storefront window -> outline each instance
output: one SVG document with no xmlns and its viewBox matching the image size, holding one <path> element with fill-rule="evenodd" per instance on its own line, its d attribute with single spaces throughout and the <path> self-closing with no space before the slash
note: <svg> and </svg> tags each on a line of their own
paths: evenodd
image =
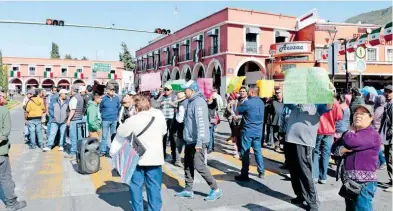
<svg viewBox="0 0 393 211">
<path fill-rule="evenodd" d="M 315 60 L 322 60 L 323 59 L 322 55 L 323 51 L 323 48 L 321 47 L 316 47 L 315 50 Z"/>
<path fill-rule="evenodd" d="M 393 49 L 385 49 L 387 50 L 386 55 L 386 61 L 391 61 L 389 62 L 393 61 Z"/>
<path fill-rule="evenodd" d="M 377 61 L 377 49 L 373 48 L 367 48 L 367 61 Z"/>
</svg>

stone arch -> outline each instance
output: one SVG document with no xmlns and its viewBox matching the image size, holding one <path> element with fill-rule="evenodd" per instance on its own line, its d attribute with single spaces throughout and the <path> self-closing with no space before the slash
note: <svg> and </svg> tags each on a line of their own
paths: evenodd
<svg viewBox="0 0 393 211">
<path fill-rule="evenodd" d="M 217 66 L 218 66 L 219 69 L 220 67 L 221 77 L 222 75 L 223 69 L 221 63 L 216 59 L 212 59 L 209 63 L 207 67 L 206 77 L 209 78 L 211 78 L 213 75 L 213 73 Z"/>
<path fill-rule="evenodd" d="M 41 86 L 42 88 L 48 90 L 50 90 L 51 87 L 55 86 L 55 81 L 53 79 L 47 78 L 43 80 L 42 79 Z"/>
<path fill-rule="evenodd" d="M 79 86 L 85 86 L 86 84 L 86 82 L 81 79 L 77 79 L 75 80 L 74 80 L 72 84 L 79 84 Z"/>
<path fill-rule="evenodd" d="M 162 76 L 162 85 L 164 85 L 167 81 L 171 80 L 171 74 L 169 68 L 166 68 L 162 73 L 161 78 Z"/>
<path fill-rule="evenodd" d="M 234 75 L 236 75 L 237 76 L 241 67 L 248 62 L 252 62 L 256 64 L 260 69 L 262 75 L 265 76 L 266 76 L 266 68 L 264 64 L 264 62 L 262 62 L 262 61 L 252 57 L 244 59 L 237 65 L 237 66 L 235 70 Z"/>
<path fill-rule="evenodd" d="M 33 87 L 38 88 L 39 87 L 39 83 L 37 79 L 35 78 L 28 78 L 27 80 L 26 78 L 25 85 L 24 83 L 26 89 L 24 90 L 29 90 L 30 87 Z"/>
<path fill-rule="evenodd" d="M 177 75 L 180 75 L 180 71 L 178 67 L 176 67 L 172 69 L 171 76 L 171 80 L 176 80 L 181 78 L 179 77 L 180 78 L 176 78 Z"/>
<path fill-rule="evenodd" d="M 192 78 L 191 69 L 189 65 L 184 65 L 180 75 L 180 79 L 184 79 L 189 80 Z"/>
<path fill-rule="evenodd" d="M 14 91 L 19 93 L 22 92 L 23 88 L 23 81 L 19 78 L 14 78 L 10 80 L 9 83 L 10 85 L 11 83 L 14 87 L 15 88 Z"/>
<path fill-rule="evenodd" d="M 195 64 L 192 72 L 192 79 L 197 79 L 200 75 L 200 70 L 202 70 L 202 72 L 203 76 L 201 77 L 205 77 L 206 75 L 205 67 L 204 67 L 203 63 L 199 62 Z"/>
<path fill-rule="evenodd" d="M 63 79 L 59 79 L 57 83 L 57 87 L 60 88 L 69 90 L 68 89 L 70 88 L 70 84 L 71 84 L 69 80 L 64 78 Z"/>
</svg>

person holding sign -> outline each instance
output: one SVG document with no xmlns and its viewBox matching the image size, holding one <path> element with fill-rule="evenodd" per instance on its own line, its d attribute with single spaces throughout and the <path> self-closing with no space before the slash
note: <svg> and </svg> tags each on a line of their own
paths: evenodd
<svg viewBox="0 0 393 211">
<path fill-rule="evenodd" d="M 262 130 L 263 121 L 264 117 L 264 104 L 262 100 L 258 96 L 259 92 L 259 88 L 255 87 L 256 88 L 250 88 L 248 94 L 249 95 L 248 100 L 241 104 L 238 108 L 238 112 L 243 116 L 241 130 L 241 145 L 240 155 L 242 158 L 242 165 L 241 174 L 235 177 L 236 180 L 241 181 L 250 181 L 248 174 L 249 170 L 249 156 L 251 146 L 254 152 L 256 162 L 259 175 L 259 178 L 264 178 L 264 166 L 262 154 L 261 150 Z"/>
</svg>

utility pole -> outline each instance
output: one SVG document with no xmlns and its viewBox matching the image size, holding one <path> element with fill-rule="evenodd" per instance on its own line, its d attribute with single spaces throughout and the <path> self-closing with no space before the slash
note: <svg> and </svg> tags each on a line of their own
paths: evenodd
<svg viewBox="0 0 393 211">
<path fill-rule="evenodd" d="M 346 39 L 344 39 L 344 43 L 345 57 L 345 62 L 346 78 L 346 92 L 347 94 L 350 90 L 349 89 L 349 77 L 348 64 L 347 53 L 347 49 L 346 45 L 347 43 Z"/>
</svg>

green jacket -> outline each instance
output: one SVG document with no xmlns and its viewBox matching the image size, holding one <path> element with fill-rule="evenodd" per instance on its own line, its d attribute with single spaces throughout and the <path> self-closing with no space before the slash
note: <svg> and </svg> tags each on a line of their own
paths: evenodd
<svg viewBox="0 0 393 211">
<path fill-rule="evenodd" d="M 0 150 L 0 156 L 5 155 L 7 155 L 9 152 L 10 144 L 8 138 L 9 134 L 10 136 L 11 126 L 11 122 L 10 113 L 7 107 L 5 106 L 0 106 Z"/>
<path fill-rule="evenodd" d="M 99 106 L 96 102 L 90 100 L 87 106 L 87 110 L 86 113 L 87 113 L 88 131 L 91 132 L 95 132 L 101 130 L 101 116 Z"/>
</svg>

